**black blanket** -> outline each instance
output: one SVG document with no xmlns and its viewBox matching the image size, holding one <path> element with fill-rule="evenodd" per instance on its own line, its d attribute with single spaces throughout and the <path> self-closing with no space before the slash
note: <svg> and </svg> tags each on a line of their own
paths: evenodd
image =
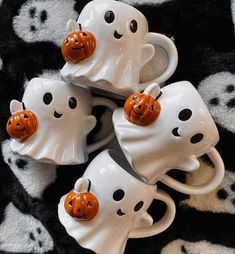
<svg viewBox="0 0 235 254">
<path fill-rule="evenodd" d="M 220 139 L 217 149 L 223 157 L 226 169 L 224 180 L 216 190 L 206 195 L 198 196 L 188 196 L 180 194 L 163 185 L 159 186 L 169 193 L 175 200 L 177 207 L 177 212 L 175 220 L 168 230 L 154 237 L 128 240 L 125 254 L 160 254 L 216 254 L 220 253 L 227 254 L 235 253 L 235 163 L 235 54 L 235 0 L 125 0 L 140 10 L 148 19 L 150 31 L 162 33 L 173 39 L 179 52 L 179 64 L 175 73 L 167 83 L 184 80 L 190 81 L 198 90 L 208 107 L 219 129 Z M 70 191 L 76 181 L 83 173 L 87 165 L 55 167 L 43 164 L 24 158 L 12 153 L 9 147 L 9 138 L 5 130 L 6 122 L 10 115 L 9 104 L 12 99 L 21 100 L 26 82 L 32 78 L 39 76 L 52 77 L 57 74 L 64 64 L 60 49 L 61 42 L 66 33 L 65 27 L 68 19 L 72 18 L 76 19 L 84 6 L 89 1 L 83 0 L 0 0 L 0 136 L 1 140 L 0 175 L 0 253 L 92 253 L 92 251 L 84 249 L 77 244 L 74 239 L 67 235 L 65 230 L 58 220 L 57 205 L 61 196 Z M 199 172 L 186 175 L 173 172 L 175 177 L 193 184 L 201 183 L 207 179 L 211 165 L 206 158 L 202 158 Z M 158 201 L 151 206 L 150 213 L 154 216 L 155 220 L 159 218 L 166 208 Z M 92 140 L 94 134 L 102 128 L 101 119 L 98 126 L 91 134 L 88 141 Z M 103 110 L 97 110 L 94 114 L 101 118 Z M 156 205 L 159 211 L 157 215 L 153 213 Z M 89 161 L 97 154 L 93 153 Z M 121 105 L 122 101 L 116 101 Z"/>
</svg>

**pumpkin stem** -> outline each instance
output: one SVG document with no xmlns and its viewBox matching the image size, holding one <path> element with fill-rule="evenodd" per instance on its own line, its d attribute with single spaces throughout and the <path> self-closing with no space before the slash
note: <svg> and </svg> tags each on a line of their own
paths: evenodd
<svg viewBox="0 0 235 254">
<path fill-rule="evenodd" d="M 76 182 L 74 187 L 74 191 L 77 192 L 89 192 L 91 183 L 90 180 L 82 178 L 79 178 Z"/>
<path fill-rule="evenodd" d="M 78 23 L 80 31 L 82 31 L 82 27 L 81 23 Z"/>
<path fill-rule="evenodd" d="M 27 110 L 26 109 L 24 102 L 22 102 L 22 103 L 23 110 Z"/>
<path fill-rule="evenodd" d="M 154 98 L 158 98 L 161 92 L 160 87 L 158 83 L 153 83 L 151 84 L 145 89 L 143 93 L 147 95 L 149 95 L 153 97 Z"/>
</svg>

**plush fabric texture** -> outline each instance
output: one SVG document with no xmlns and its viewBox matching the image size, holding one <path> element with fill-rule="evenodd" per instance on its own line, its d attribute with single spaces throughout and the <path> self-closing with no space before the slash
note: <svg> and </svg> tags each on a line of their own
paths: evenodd
<svg viewBox="0 0 235 254">
<path fill-rule="evenodd" d="M 207 105 L 219 129 L 220 139 L 217 149 L 221 153 L 226 169 L 224 180 L 217 189 L 207 195 L 197 196 L 189 196 L 181 194 L 161 184 L 158 186 L 170 194 L 175 201 L 177 208 L 176 218 L 171 226 L 164 232 L 156 236 L 142 239 L 130 239 L 127 244 L 125 254 L 214 254 L 221 253 L 226 254 L 235 253 L 235 92 L 235 0 L 125 0 L 124 2 L 133 5 L 141 11 L 148 19 L 150 31 L 162 33 L 173 39 L 176 45 L 179 55 L 179 64 L 175 73 L 164 85 L 183 80 L 188 80 L 196 87 Z M 57 207 L 60 197 L 71 190 L 75 182 L 83 173 L 89 162 L 82 165 L 56 167 L 52 165 L 45 165 L 28 158 L 24 158 L 12 153 L 9 146 L 9 138 L 5 129 L 6 122 L 10 115 L 9 104 L 12 99 L 21 100 L 25 87 L 31 78 L 41 76 L 49 78 L 55 78 L 64 64 L 59 45 L 66 34 L 66 21 L 71 18 L 76 19 L 88 0 L 0 0 L 0 121 L 0 254 L 17 253 L 69 254 L 76 253 L 87 254 L 93 252 L 78 245 L 74 239 L 68 236 L 64 228 L 59 221 L 57 213 Z M 208 160 L 202 157 L 200 169 L 192 174 L 185 174 L 181 172 L 172 172 L 174 177 L 191 184 L 199 184 L 209 178 L 213 167 Z M 98 124 L 88 137 L 88 143 L 106 134 L 105 128 L 110 124 L 107 119 L 110 114 L 106 114 L 102 108 L 95 108 L 94 113 L 98 119 Z M 155 221 L 161 217 L 165 210 L 164 205 L 160 202 L 154 202 L 149 210 Z M 118 147 L 116 139 L 108 147 Z M 98 152 L 96 152 L 89 156 L 90 162 Z M 147 75 L 152 75 L 151 70 L 146 70 Z M 116 100 L 121 107 L 124 102 Z"/>
</svg>

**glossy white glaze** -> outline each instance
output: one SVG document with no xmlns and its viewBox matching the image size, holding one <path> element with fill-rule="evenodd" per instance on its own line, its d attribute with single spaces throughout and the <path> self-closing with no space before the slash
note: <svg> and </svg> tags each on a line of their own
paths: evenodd
<svg viewBox="0 0 235 254">
<path fill-rule="evenodd" d="M 113 115 L 113 121 L 116 135 L 120 145 L 126 157 L 134 169 L 149 183 L 154 183 L 160 179 L 165 173 L 171 169 L 180 169 L 189 172 L 193 171 L 199 168 L 199 162 L 197 157 L 210 152 L 218 142 L 219 136 L 217 128 L 205 104 L 192 84 L 186 81 L 182 81 L 161 88 L 162 94 L 158 99 L 161 106 L 161 111 L 159 116 L 155 122 L 147 126 L 142 126 L 136 125 L 128 121 L 125 117 L 123 108 L 116 109 Z M 215 169 L 217 176 L 213 181 L 214 185 L 210 187 L 214 188 L 222 181 L 224 171 L 223 164 L 219 163 L 220 167 Z M 178 188 L 183 192 L 187 193 L 191 191 L 182 188 Z M 216 154 L 216 158 L 220 158 L 217 152 L 212 157 Z M 192 190 L 195 194 L 197 190 Z M 205 192 L 210 189 L 204 189 Z"/>
<path fill-rule="evenodd" d="M 86 141 L 86 135 L 96 126 L 96 118 L 91 114 L 93 106 L 104 105 L 112 110 L 115 108 L 115 104 L 108 100 L 103 98 L 92 98 L 90 91 L 85 88 L 69 85 L 63 81 L 38 78 L 34 78 L 29 83 L 23 96 L 22 101 L 27 109 L 31 110 L 36 114 L 38 121 L 38 129 L 34 135 L 21 143 L 13 139 L 10 145 L 12 150 L 21 155 L 25 155 L 44 162 L 53 163 L 62 165 L 67 164 L 75 164 L 84 163 L 88 158 L 88 153 L 97 149 L 106 144 L 112 139 L 113 135 L 109 135 L 103 140 L 87 146 Z M 22 103 L 13 99 L 10 106 L 12 113 L 22 110 Z M 46 93 L 49 99 L 44 103 L 44 97 Z M 70 100 L 71 108 L 69 105 Z"/>
<path fill-rule="evenodd" d="M 133 7 L 117 1 L 109 0 L 94 0 L 87 4 L 81 12 L 77 22 L 82 25 L 83 30 L 91 31 L 94 35 L 96 39 L 96 49 L 93 55 L 82 61 L 77 64 L 66 63 L 61 72 L 62 77 L 66 80 L 76 85 L 83 84 L 98 89 L 104 90 L 110 93 L 125 97 L 136 91 L 142 90 L 150 83 L 154 81 L 161 83 L 168 79 L 173 73 L 177 65 L 178 58 L 177 51 L 173 42 L 167 37 L 163 35 L 155 33 L 149 33 L 147 20 L 143 14 Z M 152 81 L 146 80 L 146 82 L 140 84 L 140 73 L 142 69 L 153 57 L 156 54 L 154 45 L 157 45 L 166 52 L 164 60 L 160 56 L 158 61 L 166 62 L 166 66 L 162 71 L 155 70 L 158 75 Z M 105 15 L 108 11 L 112 11 L 115 17 L 111 23 L 107 23 L 105 19 Z M 70 20 L 68 26 L 70 30 L 79 30 L 78 24 Z M 133 33 L 130 28 L 131 21 L 137 22 L 137 30 Z"/>
<path fill-rule="evenodd" d="M 64 206 L 64 202 L 65 196 L 61 198 L 58 208 L 59 218 L 61 222 L 64 226 L 68 234 L 74 238 L 78 243 L 84 247 L 92 250 L 98 254 L 102 254 L 106 253 L 113 254 L 121 254 L 124 252 L 126 243 L 129 237 L 134 238 L 145 237 L 157 234 L 165 230 L 172 222 L 175 215 L 175 206 L 173 200 L 165 193 L 157 189 L 156 185 L 148 185 L 141 181 L 132 169 L 124 156 L 119 154 L 113 150 L 105 150 L 96 157 L 90 164 L 86 170 L 82 178 L 78 179 L 75 185 L 75 192 L 80 189 L 79 185 L 84 183 L 87 178 L 91 183 L 91 187 L 90 191 L 96 196 L 99 202 L 99 211 L 95 218 L 90 221 L 79 221 L 75 220 L 66 213 Z M 146 212 L 153 199 L 159 199 L 166 203 L 167 207 L 166 213 L 160 221 L 153 223 L 152 217 Z M 143 206 L 138 210 L 134 210 L 136 206 L 139 202 L 143 202 Z"/>
</svg>

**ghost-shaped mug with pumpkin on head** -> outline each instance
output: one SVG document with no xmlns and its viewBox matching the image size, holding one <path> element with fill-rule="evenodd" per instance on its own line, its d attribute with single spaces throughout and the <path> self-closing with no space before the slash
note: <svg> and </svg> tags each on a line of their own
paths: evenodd
<svg viewBox="0 0 235 254">
<path fill-rule="evenodd" d="M 115 109 L 113 116 L 113 122 L 116 135 L 121 148 L 132 167 L 144 180 L 150 184 L 156 183 L 159 180 L 178 191 L 188 194 L 203 194 L 209 192 L 218 186 L 222 180 L 224 175 L 224 164 L 215 146 L 219 140 L 219 136 L 217 128 L 205 104 L 192 84 L 186 81 L 183 81 L 168 85 L 160 89 L 159 85 L 154 83 L 147 87 L 144 93 L 136 93 L 130 96 L 126 101 L 124 108 Z M 167 175 L 167 172 L 172 169 L 177 169 L 189 172 L 197 170 L 200 165 L 198 158 L 204 154 L 208 155 L 214 165 L 212 177 L 207 182 L 197 186 L 188 185 L 180 182 Z"/>
<path fill-rule="evenodd" d="M 85 143 L 88 133 L 95 127 L 97 121 L 95 116 L 92 113 L 92 108 L 96 106 L 104 106 L 112 111 L 117 107 L 114 103 L 108 99 L 100 97 L 93 97 L 87 88 L 70 85 L 61 80 L 56 80 L 41 78 L 34 78 L 28 84 L 23 95 L 22 102 L 15 100 L 11 100 L 10 108 L 12 115 L 7 124 L 7 130 L 12 139 L 10 146 L 13 151 L 23 156 L 28 156 L 34 159 L 43 162 L 62 165 L 71 164 L 80 164 L 86 162 L 88 158 L 88 154 L 100 148 L 112 140 L 114 136 L 113 132 L 107 134 L 107 136 L 97 141 L 90 144 Z"/>
<path fill-rule="evenodd" d="M 147 20 L 143 14 L 135 8 L 127 4 L 121 2 L 110 0 L 95 0 L 88 3 L 81 12 L 77 21 L 69 20 L 67 26 L 70 32 L 63 41 L 62 46 L 62 50 L 64 57 L 67 62 L 61 70 L 61 75 L 63 79 L 75 85 L 83 84 L 90 87 L 96 91 L 106 92 L 111 96 L 126 97 L 134 92 L 141 91 L 152 82 L 156 82 L 161 83 L 167 80 L 174 72 L 176 68 L 178 60 L 178 56 L 176 48 L 172 40 L 165 36 L 157 33 L 149 32 Z M 153 70 L 153 77 L 149 78 L 149 75 L 144 75 L 145 71 L 149 66 Z M 63 50 L 69 46 L 69 52 Z M 75 57 L 79 54 L 87 57 Z M 74 57 L 71 60 L 71 53 Z M 91 54 L 85 53 L 92 52 Z"/>
</svg>

